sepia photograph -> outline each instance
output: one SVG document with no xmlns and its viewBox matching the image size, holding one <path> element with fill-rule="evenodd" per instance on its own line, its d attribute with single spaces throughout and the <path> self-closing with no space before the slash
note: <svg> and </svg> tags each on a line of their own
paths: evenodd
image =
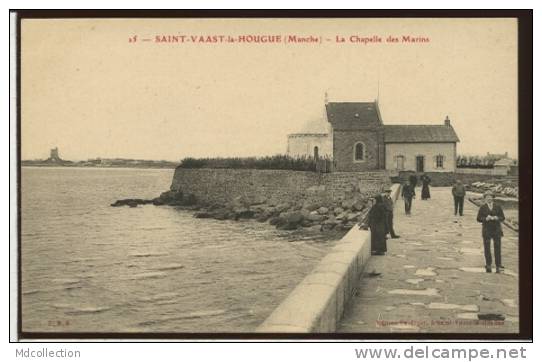
<svg viewBox="0 0 542 362">
<path fill-rule="evenodd" d="M 17 296 L 18 338 L 265 338 L 389 339 L 404 338 L 517 338 L 532 333 L 532 179 L 532 161 L 521 157 L 532 123 L 521 111 L 521 13 L 481 16 L 362 16 L 242 16 L 190 13 L 87 16 L 84 11 L 54 15 L 30 13 L 18 18 L 18 209 L 17 274 L 12 276 Z"/>
</svg>

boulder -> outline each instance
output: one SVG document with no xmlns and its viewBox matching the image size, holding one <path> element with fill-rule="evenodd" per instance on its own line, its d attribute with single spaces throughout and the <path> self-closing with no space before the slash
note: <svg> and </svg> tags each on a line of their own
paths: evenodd
<svg viewBox="0 0 542 362">
<path fill-rule="evenodd" d="M 358 200 L 353 204 L 352 209 L 352 210 L 357 211 L 361 211 L 365 208 L 365 204 L 362 200 Z"/>
<path fill-rule="evenodd" d="M 259 205 L 264 204 L 267 202 L 268 198 L 262 195 L 257 195 L 251 200 L 251 204 L 254 205 Z"/>
<path fill-rule="evenodd" d="M 152 200 L 152 204 L 156 206 L 160 206 L 165 204 L 163 200 L 159 198 L 156 198 Z"/>
<path fill-rule="evenodd" d="M 290 203 L 282 203 L 276 206 L 276 208 L 277 212 L 281 213 L 287 211 L 291 207 Z"/>
<path fill-rule="evenodd" d="M 139 205 L 154 203 L 154 199 L 149 200 L 141 199 L 123 199 L 119 200 L 115 201 L 116 202 L 109 205 L 113 207 L 127 206 L 132 207 L 136 207 Z"/>
<path fill-rule="evenodd" d="M 127 203 L 128 206 L 132 208 L 137 207 L 138 205 L 138 203 L 134 200 L 129 200 Z"/>
<path fill-rule="evenodd" d="M 338 215 L 343 213 L 344 211 L 344 209 L 340 207 L 335 207 L 333 211 L 335 215 Z"/>
<path fill-rule="evenodd" d="M 303 208 L 309 211 L 313 211 L 318 209 L 321 206 L 317 203 L 307 201 L 303 203 Z"/>
<path fill-rule="evenodd" d="M 265 211 L 255 216 L 255 217 L 258 222 L 266 222 L 271 216 L 272 215 Z"/>
<path fill-rule="evenodd" d="M 341 204 L 341 207 L 346 210 L 350 210 L 352 208 L 356 201 L 355 199 L 345 199 L 347 200 L 343 200 Z"/>
<path fill-rule="evenodd" d="M 283 217 L 277 216 L 275 216 L 270 218 L 269 223 L 272 225 L 279 226 L 277 225 L 282 225 L 286 223 L 286 221 Z"/>
<path fill-rule="evenodd" d="M 331 217 L 327 219 L 326 219 L 323 224 L 326 225 L 334 225 L 334 226 L 340 223 L 335 217 Z"/>
<path fill-rule="evenodd" d="M 255 213 L 255 211 L 247 208 L 236 208 L 238 209 L 234 209 L 235 217 L 236 221 L 238 219 L 248 219 L 253 217 Z"/>
<path fill-rule="evenodd" d="M 362 213 L 356 212 L 358 213 L 349 213 L 347 216 L 347 220 L 350 221 L 357 221 L 361 214 Z"/>
<path fill-rule="evenodd" d="M 303 213 L 295 211 L 293 212 L 286 213 L 285 218 L 288 223 L 295 224 L 300 224 L 304 219 Z"/>
<path fill-rule="evenodd" d="M 337 225 L 335 224 L 325 224 L 325 223 L 321 225 L 321 231 L 329 231 L 333 229 Z"/>
<path fill-rule="evenodd" d="M 344 212 L 335 216 L 337 220 L 346 221 L 348 220 L 348 213 Z"/>
<path fill-rule="evenodd" d="M 317 210 L 320 215 L 324 215 L 329 213 L 329 209 L 325 207 L 321 207 Z"/>
<path fill-rule="evenodd" d="M 321 232 L 322 230 L 322 225 L 318 224 L 311 226 L 308 228 L 309 231 L 314 232 Z"/>
<path fill-rule="evenodd" d="M 319 222 L 323 220 L 324 220 L 325 217 L 324 216 L 317 213 L 315 213 L 311 212 L 307 217 L 307 219 L 313 222 Z"/>
</svg>

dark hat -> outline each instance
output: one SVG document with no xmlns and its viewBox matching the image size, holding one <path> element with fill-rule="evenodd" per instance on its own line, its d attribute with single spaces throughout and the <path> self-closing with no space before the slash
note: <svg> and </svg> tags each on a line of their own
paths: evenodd
<svg viewBox="0 0 542 362">
<path fill-rule="evenodd" d="M 392 189 L 390 188 L 386 188 L 385 187 L 384 192 L 392 192 Z"/>
</svg>

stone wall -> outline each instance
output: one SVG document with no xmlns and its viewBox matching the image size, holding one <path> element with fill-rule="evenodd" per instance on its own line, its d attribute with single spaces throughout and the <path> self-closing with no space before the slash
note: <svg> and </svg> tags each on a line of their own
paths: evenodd
<svg viewBox="0 0 542 362">
<path fill-rule="evenodd" d="M 351 198 L 354 195 L 370 196 L 381 191 L 383 186 L 391 184 L 387 171 L 359 172 L 337 172 L 322 174 L 313 172 L 280 170 L 228 169 L 189 169 L 177 168 L 175 172 L 171 186 L 172 191 L 181 191 L 186 194 L 194 194 L 199 201 L 210 203 L 228 203 L 239 197 L 251 200 L 264 197 L 276 204 L 284 202 L 293 202 L 301 200 L 320 202 L 336 202 Z"/>
<path fill-rule="evenodd" d="M 337 171 L 363 171 L 376 170 L 383 167 L 382 161 L 384 157 L 383 152 L 383 134 L 381 130 L 373 129 L 364 129 L 362 130 L 334 130 L 333 135 L 333 146 L 335 166 Z M 364 161 L 354 161 L 354 148 L 357 142 L 362 142 L 364 145 Z"/>
</svg>

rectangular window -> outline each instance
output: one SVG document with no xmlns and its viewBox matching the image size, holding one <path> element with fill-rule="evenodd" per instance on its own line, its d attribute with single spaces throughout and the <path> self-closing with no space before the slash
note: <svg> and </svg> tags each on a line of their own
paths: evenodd
<svg viewBox="0 0 542 362">
<path fill-rule="evenodd" d="M 444 158 L 444 156 L 440 155 L 439 154 L 436 158 L 436 167 L 439 168 L 443 168 Z"/>
</svg>

